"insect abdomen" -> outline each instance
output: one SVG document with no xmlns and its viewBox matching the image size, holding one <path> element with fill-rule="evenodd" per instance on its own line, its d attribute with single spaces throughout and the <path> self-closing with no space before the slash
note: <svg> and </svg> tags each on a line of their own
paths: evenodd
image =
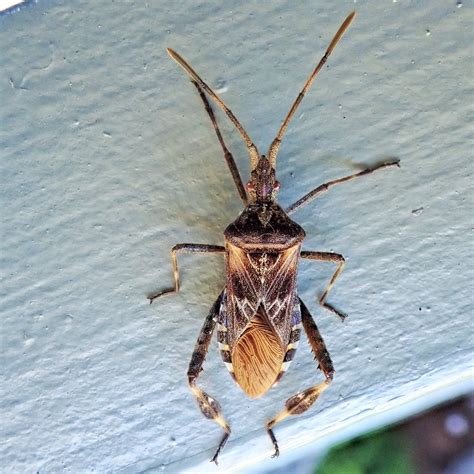
<svg viewBox="0 0 474 474">
<path fill-rule="evenodd" d="M 289 343 L 286 349 L 285 355 L 278 375 L 275 381 L 274 385 L 276 385 L 286 372 L 288 370 L 291 363 L 294 357 L 299 343 L 301 331 L 301 322 L 293 326 L 291 330 Z"/>
</svg>

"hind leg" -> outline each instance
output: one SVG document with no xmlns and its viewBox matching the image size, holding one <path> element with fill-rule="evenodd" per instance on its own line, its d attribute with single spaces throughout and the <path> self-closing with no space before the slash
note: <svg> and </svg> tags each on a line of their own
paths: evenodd
<svg viewBox="0 0 474 474">
<path fill-rule="evenodd" d="M 325 344 L 315 323 L 305 304 L 300 300 L 302 323 L 315 358 L 319 363 L 318 367 L 323 373 L 326 379 L 324 382 L 314 385 L 291 397 L 286 401 L 284 409 L 278 413 L 275 417 L 266 424 L 266 428 L 274 446 L 275 450 L 273 457 L 279 456 L 279 449 L 277 441 L 272 429 L 275 425 L 289 416 L 301 414 L 310 408 L 324 390 L 326 390 L 332 381 L 334 373 L 333 365 Z"/>
<path fill-rule="evenodd" d="M 209 314 L 206 318 L 196 343 L 189 366 L 187 375 L 190 389 L 195 396 L 202 414 L 207 418 L 212 420 L 221 426 L 224 430 L 224 434 L 216 451 L 211 461 L 217 463 L 217 459 L 220 452 L 224 446 L 231 432 L 230 427 L 224 418 L 222 412 L 219 402 L 209 395 L 196 385 L 196 383 L 201 371 L 215 327 L 222 299 L 223 293 L 221 293 L 212 307 Z"/>
</svg>

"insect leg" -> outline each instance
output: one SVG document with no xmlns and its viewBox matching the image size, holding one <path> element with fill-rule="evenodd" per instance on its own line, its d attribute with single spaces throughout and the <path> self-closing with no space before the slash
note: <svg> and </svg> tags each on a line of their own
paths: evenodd
<svg viewBox="0 0 474 474">
<path fill-rule="evenodd" d="M 384 163 L 382 163 L 373 167 L 365 169 L 357 173 L 341 178 L 329 181 L 317 187 L 294 203 L 285 210 L 286 214 L 290 214 L 301 208 L 313 200 L 317 197 L 324 192 L 328 190 L 333 186 L 356 178 L 365 175 L 373 173 L 374 171 L 388 167 L 395 166 L 400 167 L 399 160 L 395 160 Z"/>
<path fill-rule="evenodd" d="M 196 81 L 192 80 L 192 82 L 197 89 L 212 123 L 216 134 L 223 150 L 225 159 L 234 181 L 241 199 L 243 202 L 244 206 L 247 205 L 248 201 L 246 192 L 240 175 L 233 157 L 232 155 L 226 146 L 221 133 L 211 106 L 208 101 L 206 96 L 200 85 Z"/>
<path fill-rule="evenodd" d="M 179 291 L 179 272 L 176 253 L 224 253 L 226 249 L 222 246 L 203 244 L 182 243 L 174 246 L 171 250 L 172 261 L 173 265 L 174 287 L 159 291 L 153 295 L 148 297 L 150 304 L 157 298 L 167 294 L 176 293 Z"/>
<path fill-rule="evenodd" d="M 200 374 L 208 349 L 216 323 L 223 295 L 223 293 L 221 293 L 214 304 L 205 320 L 194 349 L 187 373 L 189 386 L 195 397 L 202 414 L 207 418 L 212 420 L 221 426 L 225 432 L 215 453 L 211 461 L 217 463 L 217 459 L 220 452 L 224 446 L 231 432 L 230 427 L 224 419 L 220 405 L 216 400 L 201 389 L 196 385 L 196 381 Z"/>
<path fill-rule="evenodd" d="M 335 371 L 331 359 L 324 342 L 316 325 L 312 317 L 304 303 L 300 300 L 302 323 L 315 358 L 319 363 L 318 367 L 323 373 L 326 379 L 324 382 L 313 386 L 289 398 L 285 404 L 285 408 L 266 424 L 266 428 L 274 446 L 275 450 L 273 457 L 279 456 L 279 449 L 277 441 L 272 429 L 276 424 L 289 416 L 300 414 L 308 410 L 321 394 L 331 384 Z"/>
<path fill-rule="evenodd" d="M 332 276 L 325 290 L 319 299 L 319 303 L 325 308 L 339 316 L 342 321 L 348 316 L 346 314 L 338 310 L 328 303 L 326 301 L 328 295 L 337 278 L 341 273 L 345 265 L 345 260 L 343 256 L 336 253 L 324 252 L 306 251 L 302 251 L 300 255 L 302 258 L 315 260 L 329 262 L 333 262 L 339 264 L 336 270 Z"/>
</svg>

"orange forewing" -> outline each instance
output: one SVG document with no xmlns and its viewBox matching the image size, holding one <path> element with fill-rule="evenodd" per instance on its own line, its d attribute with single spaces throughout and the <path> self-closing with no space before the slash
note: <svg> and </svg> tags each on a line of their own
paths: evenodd
<svg viewBox="0 0 474 474">
<path fill-rule="evenodd" d="M 270 325 L 264 313 L 263 306 L 259 310 L 235 345 L 232 354 L 232 359 L 235 377 L 236 381 L 248 396 L 255 398 L 261 396 L 269 390 L 276 380 L 282 365 L 284 354 L 279 339 Z"/>
</svg>

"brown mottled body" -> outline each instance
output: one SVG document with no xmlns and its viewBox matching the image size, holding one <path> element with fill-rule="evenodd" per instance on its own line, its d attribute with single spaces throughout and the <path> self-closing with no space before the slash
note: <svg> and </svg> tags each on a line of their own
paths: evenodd
<svg viewBox="0 0 474 474">
<path fill-rule="evenodd" d="M 262 205 L 250 204 L 234 222 L 224 231 L 226 254 L 227 278 L 225 292 L 226 302 L 222 307 L 219 317 L 219 325 L 226 330 L 218 332 L 222 356 L 228 368 L 234 375 L 235 380 L 250 397 L 258 397 L 264 394 L 284 372 L 294 353 L 293 348 L 297 343 L 293 328 L 300 324 L 296 286 L 297 267 L 301 245 L 305 235 L 304 230 L 289 218 L 277 203 Z M 291 335 L 293 339 L 293 346 L 288 348 Z"/>
<path fill-rule="evenodd" d="M 266 155 L 260 155 L 257 148 L 232 112 L 219 97 L 178 53 L 168 48 L 168 53 L 189 75 L 199 94 L 212 123 L 244 208 L 236 220 L 224 230 L 225 246 L 202 244 L 179 244 L 172 248 L 172 259 L 174 274 L 174 286 L 149 297 L 150 302 L 161 296 L 179 291 L 179 276 L 177 253 L 224 253 L 226 261 L 226 283 L 205 321 L 197 341 L 188 370 L 188 382 L 203 415 L 219 424 L 225 432 L 211 461 L 217 462 L 217 457 L 229 437 L 230 427 L 223 417 L 221 407 L 215 399 L 198 387 L 196 383 L 201 371 L 214 330 L 217 325 L 217 340 L 223 361 L 236 382 L 249 397 L 260 397 L 279 381 L 293 360 L 303 327 L 325 380 L 298 393 L 287 400 L 283 410 L 267 423 L 266 428 L 275 449 L 274 457 L 280 453 L 272 428 L 287 416 L 300 414 L 307 410 L 332 381 L 334 370 L 331 359 L 316 325 L 306 306 L 298 296 L 296 284 L 298 262 L 300 258 L 337 263 L 337 267 L 318 303 L 343 319 L 347 316 L 325 301 L 330 290 L 343 269 L 345 262 L 343 255 L 327 252 L 301 251 L 305 233 L 301 226 L 290 219 L 289 214 L 302 207 L 333 186 L 386 167 L 398 165 L 397 160 L 383 163 L 355 174 L 322 184 L 284 210 L 276 202 L 280 184 L 276 179 L 276 159 L 282 138 L 298 106 L 336 45 L 355 16 L 353 11 L 341 25 L 322 58 L 306 82 L 283 122 Z M 251 176 L 245 189 L 232 155 L 226 146 L 207 96 L 223 110 L 239 132 L 247 145 L 251 168 Z"/>
</svg>

